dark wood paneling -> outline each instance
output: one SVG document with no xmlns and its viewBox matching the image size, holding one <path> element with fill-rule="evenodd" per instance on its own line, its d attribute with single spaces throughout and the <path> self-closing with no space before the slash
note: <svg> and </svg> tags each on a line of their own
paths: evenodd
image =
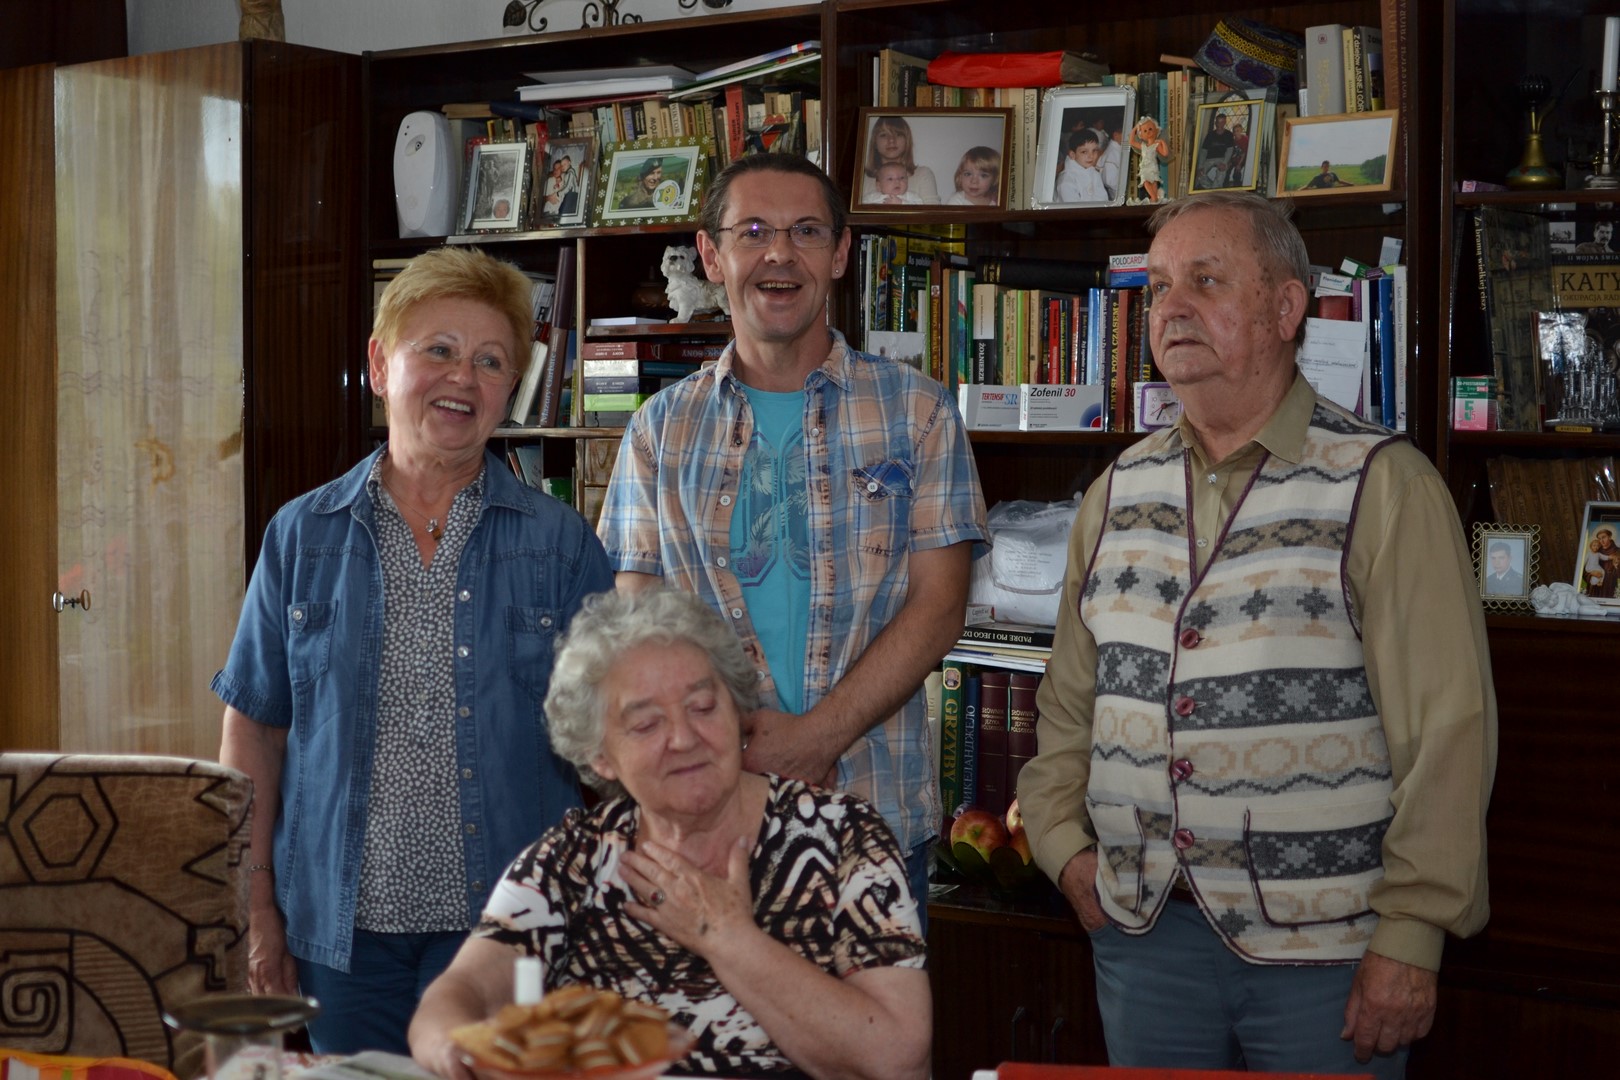
<svg viewBox="0 0 1620 1080">
<path fill-rule="evenodd" d="M 0 68 L 47 63 L 69 64 L 126 56 L 127 50 L 126 0 L 0 0 Z"/>
<path fill-rule="evenodd" d="M 354 377 L 364 362 L 369 323 L 368 294 L 354 285 L 361 244 L 359 57 L 257 40 L 246 46 L 247 128 L 245 215 L 250 233 L 244 316 L 246 371 L 245 461 L 247 566 L 252 569 L 269 518 L 290 499 L 341 474 L 362 455 L 364 394 Z"/>
<path fill-rule="evenodd" d="M 0 747 L 8 749 L 48 749 L 55 746 L 58 724 L 56 672 L 58 667 L 57 616 L 48 603 L 57 583 L 56 490 L 56 415 L 55 200 L 53 154 L 53 66 L 43 65 L 0 72 L 0 169 L 7 197 L 0 199 L 0 324 L 9 329 L 14 350 L 6 365 L 11 414 L 0 429 L 0 503 L 9 515 L 11 537 L 0 572 L 0 608 L 8 617 L 7 647 L 0 649 Z M 17 25 L 8 9 L 0 23 Z"/>
</svg>

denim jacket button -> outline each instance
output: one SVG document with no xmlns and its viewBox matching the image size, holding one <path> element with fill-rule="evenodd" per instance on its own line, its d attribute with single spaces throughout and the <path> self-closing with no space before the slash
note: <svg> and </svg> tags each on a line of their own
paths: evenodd
<svg viewBox="0 0 1620 1080">
<path fill-rule="evenodd" d="M 305 614 L 303 608 L 295 608 L 290 615 L 294 623 L 303 621 Z"/>
<path fill-rule="evenodd" d="M 471 592 L 467 589 L 461 589 L 458 594 L 458 599 L 463 602 L 468 602 L 471 598 Z"/>
<path fill-rule="evenodd" d="M 463 645 L 462 646 L 458 646 L 456 651 L 458 656 L 462 658 L 465 658 L 470 655 L 470 650 L 467 646 Z"/>
</svg>

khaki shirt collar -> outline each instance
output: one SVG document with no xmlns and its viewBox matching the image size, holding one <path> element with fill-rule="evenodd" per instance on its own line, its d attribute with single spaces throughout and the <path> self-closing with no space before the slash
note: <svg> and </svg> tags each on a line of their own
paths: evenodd
<svg viewBox="0 0 1620 1080">
<path fill-rule="evenodd" d="M 1296 371 L 1295 378 L 1283 400 L 1251 442 L 1228 458 L 1233 461 L 1253 455 L 1256 447 L 1292 463 L 1297 463 L 1302 459 L 1307 431 L 1317 403 L 1317 394 L 1308 381 Z M 1184 413 L 1176 422 L 1174 428 L 1184 447 L 1193 453 L 1195 462 L 1201 471 L 1219 463 L 1208 462 L 1191 424 Z"/>
</svg>

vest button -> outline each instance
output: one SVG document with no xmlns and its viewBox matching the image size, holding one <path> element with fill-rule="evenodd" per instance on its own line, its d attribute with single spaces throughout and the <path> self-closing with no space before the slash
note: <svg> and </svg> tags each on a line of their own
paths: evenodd
<svg viewBox="0 0 1620 1080">
<path fill-rule="evenodd" d="M 1172 836 L 1172 844 L 1178 850 L 1185 851 L 1194 845 L 1196 839 L 1191 829 L 1181 828 L 1175 831 Z"/>
<path fill-rule="evenodd" d="M 1190 649 L 1197 647 L 1201 642 L 1201 634 L 1195 629 L 1188 628 L 1182 631 L 1179 637 L 1179 643 L 1183 648 Z"/>
<path fill-rule="evenodd" d="M 1171 778 L 1177 783 L 1185 782 L 1195 771 L 1193 764 L 1187 759 L 1179 759 L 1172 764 L 1170 771 Z"/>
<path fill-rule="evenodd" d="M 1192 715 L 1196 707 L 1196 702 L 1190 697 L 1184 696 L 1177 699 L 1174 705 L 1174 710 L 1177 715 L 1184 718 Z"/>
</svg>

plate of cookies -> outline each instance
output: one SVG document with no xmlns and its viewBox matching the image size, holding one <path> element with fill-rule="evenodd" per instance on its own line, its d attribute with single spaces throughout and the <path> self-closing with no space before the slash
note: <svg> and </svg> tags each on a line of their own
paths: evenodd
<svg viewBox="0 0 1620 1080">
<path fill-rule="evenodd" d="M 577 1077 L 592 1080 L 651 1080 L 685 1055 L 693 1043 L 689 1032 L 674 1023 L 662 1008 L 624 999 L 619 993 L 575 984 L 558 989 L 532 1005 L 506 1005 L 488 1020 L 456 1028 L 450 1033 L 465 1061 L 482 1080 L 530 1080 L 542 1077 Z"/>
</svg>

